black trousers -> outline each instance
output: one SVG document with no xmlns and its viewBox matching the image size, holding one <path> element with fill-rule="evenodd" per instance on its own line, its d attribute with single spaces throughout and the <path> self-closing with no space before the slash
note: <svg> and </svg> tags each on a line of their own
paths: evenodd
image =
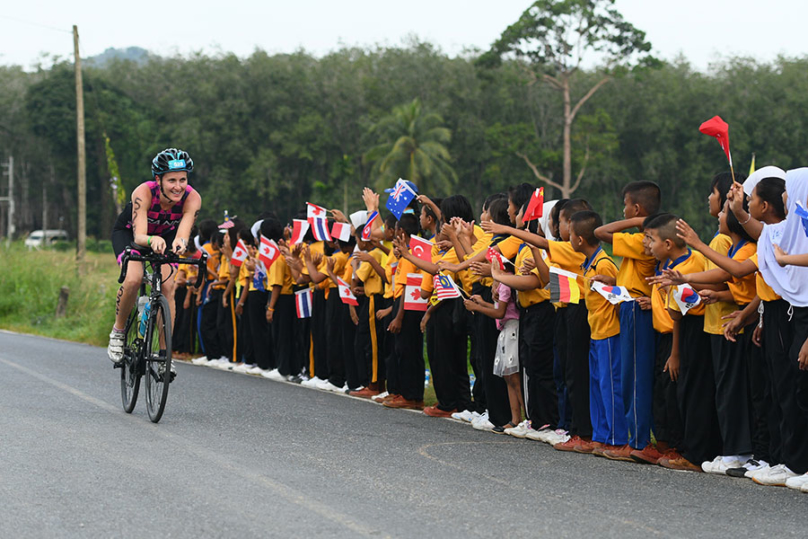
<svg viewBox="0 0 808 539">
<path fill-rule="evenodd" d="M 231 293 L 228 299 L 228 307 L 222 306 L 222 299 L 224 295 L 224 290 L 219 290 L 217 295 L 217 313 L 216 324 L 218 333 L 222 347 L 222 355 L 234 361 L 235 349 L 235 317 L 233 301 L 235 295 Z"/>
<path fill-rule="evenodd" d="M 363 362 L 356 352 L 355 343 L 357 327 L 353 322 L 350 312 L 350 306 L 344 303 L 342 307 L 343 313 L 342 317 L 343 337 L 342 342 L 345 367 L 345 378 L 349 389 L 354 390 L 360 387 L 367 385 L 367 378 L 360 373 L 363 371 Z M 360 312 L 367 310 L 367 299 L 363 296 L 358 296 L 357 299 L 359 305 L 354 307 L 358 317 Z"/>
<path fill-rule="evenodd" d="M 398 358 L 396 346 L 398 336 L 388 332 L 388 328 L 394 317 L 399 307 L 402 300 L 399 298 L 395 300 L 387 299 L 393 303 L 391 312 L 383 321 L 383 328 L 385 332 L 385 340 L 384 351 L 385 367 L 387 379 L 387 390 L 391 395 L 401 394 L 399 382 L 398 367 Z"/>
<path fill-rule="evenodd" d="M 322 380 L 328 379 L 328 373 L 327 350 L 328 346 L 327 333 L 327 303 L 324 290 L 316 288 L 313 293 L 313 300 L 311 323 L 311 336 L 313 343 L 314 369 L 309 374 L 313 377 L 315 376 Z"/>
<path fill-rule="evenodd" d="M 298 358 L 295 348 L 294 330 L 296 314 L 294 294 L 279 294 L 276 303 L 271 326 L 276 360 L 276 366 L 282 376 L 287 376 L 299 374 L 300 370 L 298 363 Z"/>
<path fill-rule="evenodd" d="M 276 364 L 270 329 L 266 317 L 266 312 L 268 296 L 268 292 L 255 290 L 249 291 L 245 303 L 243 321 L 246 328 L 245 333 L 251 344 L 248 348 L 248 353 L 246 359 L 247 363 L 256 365 L 262 369 L 267 370 L 275 369 Z"/>
<path fill-rule="evenodd" d="M 579 304 L 569 304 L 564 310 L 566 317 L 567 343 L 566 381 L 568 393 L 572 410 L 572 426 L 569 433 L 585 438 L 592 438 L 592 429 L 590 417 L 589 390 L 589 361 L 590 327 L 588 321 L 588 312 L 585 304 L 582 299 Z"/>
<path fill-rule="evenodd" d="M 429 358 L 432 377 L 439 408 L 445 411 L 455 410 L 460 411 L 467 409 L 471 406 L 471 393 L 468 373 L 467 346 L 467 337 L 465 329 L 465 318 L 459 310 L 466 312 L 460 298 L 442 300 L 428 322 L 433 343 Z"/>
<path fill-rule="evenodd" d="M 204 351 L 208 359 L 217 359 L 221 357 L 225 354 L 217 324 L 217 320 L 222 291 L 220 290 L 212 290 L 209 297 L 208 301 L 202 305 L 201 314 L 200 339 L 202 342 Z"/>
<path fill-rule="evenodd" d="M 511 413 L 509 403 L 509 396 L 505 380 L 501 377 L 493 375 L 493 368 L 499 332 L 493 319 L 480 313 L 474 313 L 473 317 L 480 370 L 483 376 L 482 383 L 478 376 L 475 387 L 482 384 L 485 394 L 485 400 L 489 414 L 489 421 L 496 426 L 503 426 L 511 420 Z M 492 292 L 490 287 L 481 287 L 472 291 L 479 295 L 487 302 L 492 303 Z M 475 410 L 481 414 L 485 409 L 480 409 L 480 403 L 475 399 Z"/>
<path fill-rule="evenodd" d="M 748 367 L 745 344 L 749 341 L 745 337 L 754 330 L 754 325 L 744 328 L 744 334 L 734 343 L 725 339 L 723 335 L 710 335 L 713 369 L 715 384 L 716 410 L 724 455 L 744 455 L 752 453 L 750 404 L 748 393 Z"/>
<path fill-rule="evenodd" d="M 566 367 L 568 352 L 567 345 L 566 308 L 561 308 L 556 311 L 554 330 L 554 352 L 555 356 L 554 367 L 554 376 L 556 392 L 558 399 L 558 407 L 559 421 L 556 427 L 567 431 L 571 430 L 572 420 L 572 407 L 570 401 L 568 389 L 566 382 Z"/>
<path fill-rule="evenodd" d="M 325 324 L 327 340 L 326 350 L 327 372 L 326 378 L 334 385 L 338 387 L 343 387 L 346 381 L 345 376 L 345 365 L 343 345 L 344 317 L 348 314 L 343 308 L 343 304 L 338 293 L 338 289 L 335 288 L 330 291 L 326 305 L 326 315 Z"/>
<path fill-rule="evenodd" d="M 671 447 L 676 448 L 680 447 L 682 436 L 682 422 L 678 406 L 677 395 L 678 383 L 671 380 L 669 372 L 664 372 L 665 366 L 671 354 L 673 337 L 672 333 L 664 334 L 655 332 L 656 341 L 655 346 L 655 359 L 654 382 L 652 406 L 653 414 L 653 424 L 652 429 L 657 442 L 665 442 Z"/>
<path fill-rule="evenodd" d="M 311 345 L 311 318 L 297 318 L 296 309 L 293 308 L 293 317 L 294 345 L 293 350 L 295 354 L 295 363 L 298 373 L 306 373 L 310 372 L 312 359 L 311 354 L 312 350 Z"/>
<path fill-rule="evenodd" d="M 193 351 L 192 348 L 193 306 L 186 309 L 184 307 L 184 302 L 188 292 L 186 286 L 178 286 L 175 290 L 175 315 L 174 324 L 172 332 L 172 346 L 174 352 L 183 353 L 189 353 Z"/>
<path fill-rule="evenodd" d="M 382 308 L 383 302 L 380 294 L 366 296 L 364 302 L 360 301 L 360 305 L 357 309 L 359 322 L 356 328 L 354 344 L 354 352 L 361 384 L 365 386 L 384 380 L 384 369 L 379 370 L 383 363 L 379 359 L 384 339 L 383 322 L 376 319 L 376 312 Z"/>
<path fill-rule="evenodd" d="M 404 311 L 401 330 L 395 337 L 395 356 L 397 365 L 396 380 L 397 391 L 406 400 L 423 401 L 424 391 L 424 378 L 425 366 L 423 352 L 423 336 L 420 330 L 420 323 L 423 313 L 416 311 Z"/>
<path fill-rule="evenodd" d="M 558 401 L 553 374 L 554 355 L 553 350 L 553 336 L 555 309 L 547 300 L 520 310 L 519 329 L 519 359 L 523 377 L 524 402 L 527 414 L 534 429 L 539 429 L 545 426 L 555 427 L 558 422 Z"/>
<path fill-rule="evenodd" d="M 774 407 L 771 380 L 762 348 L 755 345 L 752 340 L 754 330 L 756 329 L 757 322 L 745 328 L 744 333 L 737 336 L 738 341 L 742 340 L 745 348 L 745 356 L 747 367 L 747 391 L 750 407 L 751 428 L 750 432 L 753 455 L 758 460 L 763 460 L 769 463 L 780 462 L 780 450 L 782 443 L 779 427 L 780 421 L 779 414 Z"/>
<path fill-rule="evenodd" d="M 800 349 L 808 336 L 808 308 L 792 307 L 782 299 L 776 302 L 766 302 L 764 306 L 764 345 L 769 363 L 774 399 L 779 406 L 782 414 L 781 432 L 782 442 L 781 458 L 783 463 L 794 472 L 802 474 L 808 472 L 808 409 L 805 405 L 808 400 L 808 373 L 799 370 L 798 357 Z"/>
<path fill-rule="evenodd" d="M 700 465 L 705 461 L 711 460 L 722 452 L 721 440 L 715 406 L 715 386 L 710 346 L 710 335 L 704 332 L 704 316 L 685 315 L 680 324 L 680 371 L 677 396 L 683 427 L 683 440 L 679 448 L 682 455 L 693 464 Z"/>
</svg>

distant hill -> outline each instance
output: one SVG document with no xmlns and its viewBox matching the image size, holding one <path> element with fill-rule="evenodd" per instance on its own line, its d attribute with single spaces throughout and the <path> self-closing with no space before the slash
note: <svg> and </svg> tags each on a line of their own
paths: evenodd
<svg viewBox="0 0 808 539">
<path fill-rule="evenodd" d="M 150 55 L 147 50 L 139 47 L 134 46 L 123 49 L 121 48 L 108 48 L 101 54 L 87 58 L 85 63 L 99 67 L 103 67 L 112 60 L 130 60 L 137 63 L 145 63 Z"/>
</svg>

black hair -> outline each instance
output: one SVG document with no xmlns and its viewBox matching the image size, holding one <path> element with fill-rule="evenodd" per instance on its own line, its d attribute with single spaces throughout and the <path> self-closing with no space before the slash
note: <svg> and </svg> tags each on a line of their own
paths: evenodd
<svg viewBox="0 0 808 539">
<path fill-rule="evenodd" d="M 508 198 L 507 194 L 503 193 L 496 193 L 491 195 L 486 198 L 483 204 L 483 210 L 489 210 L 492 203 L 496 200 L 504 199 L 507 203 Z"/>
<path fill-rule="evenodd" d="M 474 215 L 472 207 L 468 199 L 462 195 L 452 195 L 443 199 L 440 206 L 443 223 L 449 223 L 453 217 L 458 217 L 469 223 L 474 220 Z"/>
<path fill-rule="evenodd" d="M 595 229 L 603 225 L 602 217 L 596 212 L 589 210 L 584 210 L 575 212 L 570 218 L 571 226 L 577 236 L 581 236 L 589 246 L 597 246 L 600 242 L 595 235 Z"/>
<path fill-rule="evenodd" d="M 508 191 L 508 197 L 515 207 L 520 208 L 528 201 L 529 201 L 532 195 L 535 190 L 534 186 L 528 183 L 522 183 L 518 185 L 510 187 Z"/>
<path fill-rule="evenodd" d="M 199 224 L 199 231 L 200 243 L 203 244 L 211 241 L 213 237 L 217 231 L 217 225 L 215 221 L 211 219 L 204 219 Z"/>
<path fill-rule="evenodd" d="M 395 215 L 391 213 L 386 216 L 384 220 L 384 226 L 389 229 L 392 228 L 394 229 L 396 225 L 397 220 Z"/>
<path fill-rule="evenodd" d="M 714 189 L 718 191 L 720 198 L 719 208 L 723 208 L 727 194 L 735 181 L 742 183 L 746 180 L 746 176 L 740 173 L 737 173 L 734 180 L 731 172 L 721 172 L 714 176 L 711 182 L 710 189 L 710 193 L 712 193 Z"/>
<path fill-rule="evenodd" d="M 351 249 L 356 246 L 357 240 L 355 236 L 351 235 L 348 240 L 348 241 L 337 240 L 338 245 L 342 248 L 351 248 Z"/>
<path fill-rule="evenodd" d="M 740 223 L 734 213 L 728 208 L 722 208 L 722 211 L 726 211 L 726 216 L 727 226 L 730 232 L 739 236 L 744 240 L 748 242 L 756 242 L 754 240 Z M 746 197 L 743 197 L 743 207 L 744 211 L 748 211 L 748 201 Z"/>
<path fill-rule="evenodd" d="M 269 217 L 264 219 L 260 227 L 261 235 L 271 240 L 278 241 L 283 238 L 283 226 L 277 218 Z"/>
<path fill-rule="evenodd" d="M 265 219 L 270 217 L 277 218 L 277 215 L 275 211 L 269 210 L 265 210 L 260 213 L 256 219 L 256 221 Z"/>
<path fill-rule="evenodd" d="M 422 205 L 422 209 L 426 214 L 427 216 L 432 218 L 438 224 L 438 217 L 431 205 L 427 204 Z M 443 198 L 436 198 L 432 200 L 435 205 L 440 209 Z"/>
<path fill-rule="evenodd" d="M 409 236 L 417 235 L 419 230 L 419 226 L 418 219 L 412 214 L 403 214 L 401 218 L 397 221 L 397 226 L 406 232 Z"/>
<path fill-rule="evenodd" d="M 785 180 L 777 177 L 768 177 L 763 179 L 756 185 L 755 190 L 759 198 L 767 203 L 772 207 L 773 211 L 778 218 L 784 219 L 786 215 L 785 207 L 783 201 L 782 195 L 785 190 Z"/>
<path fill-rule="evenodd" d="M 239 240 L 243 241 L 246 245 L 251 246 L 255 246 L 255 239 L 252 233 L 251 229 L 246 226 L 239 230 L 238 235 Z"/>
<path fill-rule="evenodd" d="M 627 194 L 632 203 L 637 204 L 644 210 L 647 215 L 652 215 L 658 212 L 661 204 L 661 191 L 659 186 L 655 182 L 649 181 L 635 181 L 628 184 L 622 189 L 622 196 L 625 198 Z"/>
<path fill-rule="evenodd" d="M 559 211 L 559 215 L 564 214 L 571 218 L 571 216 L 578 212 L 583 211 L 592 211 L 592 206 L 584 199 L 569 199 Z"/>
<path fill-rule="evenodd" d="M 559 218 L 561 210 L 564 208 L 569 201 L 569 199 L 559 199 L 552 209 L 550 214 L 553 224 L 553 229 L 552 231 L 553 235 L 556 239 L 560 239 L 560 229 Z"/>
<path fill-rule="evenodd" d="M 507 198 L 503 196 L 504 197 L 497 198 L 490 202 L 488 206 L 488 211 L 491 221 L 502 225 L 509 226 L 511 225 L 510 218 L 508 214 L 508 210 L 509 204 Z"/>
<path fill-rule="evenodd" d="M 660 213 L 646 219 L 643 224 L 643 229 L 647 231 L 651 230 L 655 230 L 660 239 L 672 241 L 677 247 L 684 248 L 686 244 L 683 239 L 678 236 L 678 232 L 676 228 L 676 223 L 679 219 L 676 215 L 669 213 Z"/>
</svg>

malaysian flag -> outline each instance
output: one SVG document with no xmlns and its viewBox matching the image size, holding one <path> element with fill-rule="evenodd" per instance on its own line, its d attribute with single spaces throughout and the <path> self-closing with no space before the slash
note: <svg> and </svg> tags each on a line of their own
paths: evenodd
<svg viewBox="0 0 808 539">
<path fill-rule="evenodd" d="M 304 318 L 308 318 L 312 316 L 312 308 L 313 304 L 312 295 L 312 288 L 306 288 L 295 293 L 297 318 L 301 319 Z"/>
<path fill-rule="evenodd" d="M 461 297 L 461 293 L 457 285 L 449 275 L 446 275 L 439 273 L 434 276 L 434 289 L 437 299 L 440 300 L 456 298 Z"/>
</svg>

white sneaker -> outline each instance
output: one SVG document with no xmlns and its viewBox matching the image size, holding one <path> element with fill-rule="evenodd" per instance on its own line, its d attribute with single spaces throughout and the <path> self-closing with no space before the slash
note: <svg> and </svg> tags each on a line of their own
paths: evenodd
<svg viewBox="0 0 808 539">
<path fill-rule="evenodd" d="M 191 363 L 195 365 L 206 365 L 210 362 L 206 356 L 202 356 L 202 357 L 195 358 L 191 360 Z"/>
<path fill-rule="evenodd" d="M 113 363 L 120 364 L 123 359 L 123 349 L 125 342 L 125 332 L 120 332 L 113 329 L 109 336 L 109 342 L 107 352 L 108 352 L 108 356 Z"/>
<path fill-rule="evenodd" d="M 508 434 L 517 438 L 524 439 L 528 433 L 533 429 L 530 428 L 530 424 L 529 420 L 525 420 L 515 427 L 505 429 L 504 432 Z"/>
<path fill-rule="evenodd" d="M 316 388 L 319 383 L 323 382 L 323 380 L 318 377 L 314 377 L 301 383 L 302 386 L 313 388 Z"/>
<path fill-rule="evenodd" d="M 471 422 L 474 417 L 474 412 L 467 410 L 460 412 L 456 412 L 451 415 L 452 418 L 458 420 L 466 422 Z"/>
<path fill-rule="evenodd" d="M 566 443 L 571 437 L 568 432 L 562 429 L 557 429 L 557 430 L 545 433 L 541 435 L 540 440 L 551 445 L 562 443 Z"/>
<path fill-rule="evenodd" d="M 273 369 L 271 370 L 262 372 L 262 376 L 271 380 L 278 381 L 283 381 L 286 379 L 280 373 L 278 369 Z"/>
<path fill-rule="evenodd" d="M 390 395 L 389 394 L 389 392 L 385 391 L 373 397 L 372 398 L 373 401 L 378 402 Z"/>
<path fill-rule="evenodd" d="M 337 393 L 340 392 L 344 392 L 344 389 L 333 384 L 328 380 L 324 380 L 316 385 L 316 388 L 324 391 L 328 391 Z"/>
<path fill-rule="evenodd" d="M 754 475 L 766 469 L 770 468 L 770 464 L 763 460 L 758 461 L 753 459 L 750 459 L 742 466 L 747 470 L 744 475 L 744 477 L 752 479 Z"/>
<path fill-rule="evenodd" d="M 232 370 L 237 373 L 245 374 L 247 371 L 253 367 L 252 365 L 248 365 L 244 363 L 239 363 L 234 366 Z"/>
<path fill-rule="evenodd" d="M 536 441 L 546 442 L 546 438 L 548 434 L 555 432 L 549 427 L 545 427 L 538 430 L 532 429 L 526 434 L 525 438 Z"/>
<path fill-rule="evenodd" d="M 494 425 L 488 420 L 488 413 L 487 411 L 478 418 L 472 422 L 472 425 L 475 430 L 486 431 L 491 431 L 494 429 Z"/>
<path fill-rule="evenodd" d="M 744 463 L 740 459 L 732 457 L 728 460 L 719 455 L 720 456 L 715 457 L 713 461 L 704 461 L 701 466 L 704 472 L 713 474 L 726 475 L 727 469 L 742 467 Z"/>
<path fill-rule="evenodd" d="M 221 358 L 215 358 L 208 361 L 207 364 L 208 367 L 216 367 L 222 362 L 223 358 L 219 357 Z"/>
<path fill-rule="evenodd" d="M 786 480 L 786 487 L 797 490 L 802 490 L 802 486 L 808 486 L 808 474 L 803 474 L 790 478 Z"/>
<path fill-rule="evenodd" d="M 752 478 L 753 481 L 761 485 L 772 486 L 786 486 L 786 481 L 790 478 L 798 476 L 798 474 L 794 473 L 785 464 L 780 464 L 760 471 L 754 474 Z"/>
<path fill-rule="evenodd" d="M 245 371 L 248 374 L 257 375 L 261 375 L 264 371 L 264 370 L 257 366 L 254 366 Z"/>
</svg>

